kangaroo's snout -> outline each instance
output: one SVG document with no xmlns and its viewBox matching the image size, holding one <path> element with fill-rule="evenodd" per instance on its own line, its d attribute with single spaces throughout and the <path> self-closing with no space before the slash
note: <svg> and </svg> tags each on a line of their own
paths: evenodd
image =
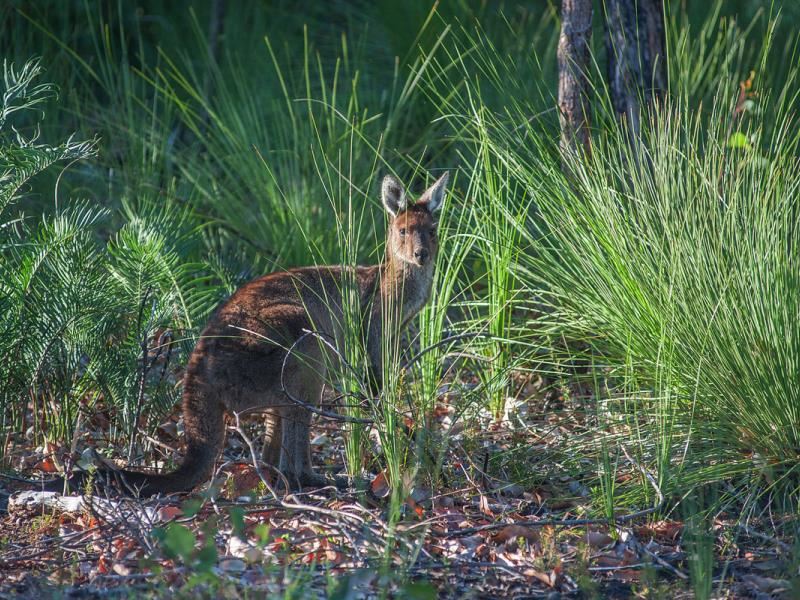
<svg viewBox="0 0 800 600">
<path fill-rule="evenodd" d="M 429 250 L 422 248 L 418 249 L 414 252 L 414 256 L 417 261 L 419 265 L 424 265 L 427 261 L 430 255 Z"/>
</svg>

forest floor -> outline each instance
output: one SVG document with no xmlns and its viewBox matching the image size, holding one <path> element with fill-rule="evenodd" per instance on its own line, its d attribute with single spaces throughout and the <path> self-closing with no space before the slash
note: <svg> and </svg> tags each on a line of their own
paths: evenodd
<svg viewBox="0 0 800 600">
<path fill-rule="evenodd" d="M 308 489 L 288 495 L 278 490 L 281 482 L 252 462 L 248 440 L 258 440 L 259 420 L 231 426 L 223 459 L 210 491 L 140 500 L 31 491 L 28 483 L 0 478 L 0 598 L 196 597 L 475 598 L 692 598 L 710 592 L 713 598 L 793 598 L 798 592 L 792 540 L 780 537 L 781 523 L 777 517 L 770 523 L 751 521 L 745 527 L 737 514 L 719 514 L 704 539 L 693 537 L 682 520 L 671 517 L 669 497 L 660 502 L 655 480 L 631 458 L 617 470 L 617 481 L 644 476 L 654 489 L 650 506 L 615 509 L 617 522 L 612 526 L 597 517 L 597 500 L 582 482 L 580 468 L 596 474 L 596 459 L 565 460 L 573 439 L 587 432 L 579 411 L 567 410 L 563 399 L 551 400 L 531 387 L 525 399 L 511 402 L 508 418 L 499 423 L 482 414 L 456 432 L 447 395 L 436 405 L 435 420 L 441 429 L 452 429 L 438 481 L 415 485 L 403 503 L 395 526 L 389 524 L 390 491 L 382 474 L 373 475 L 360 490 Z M 342 466 L 343 440 L 337 423 L 319 422 L 313 434 L 314 462 L 334 470 Z M 10 458 L 15 472 L 52 471 L 51 458 L 44 450 L 17 443 Z M 178 410 L 158 432 L 157 447 L 176 448 L 181 415 Z"/>
</svg>

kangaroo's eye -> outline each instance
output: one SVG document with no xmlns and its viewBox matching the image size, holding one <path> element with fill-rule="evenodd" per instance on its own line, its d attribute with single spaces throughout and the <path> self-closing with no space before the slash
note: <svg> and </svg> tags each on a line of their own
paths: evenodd
<svg viewBox="0 0 800 600">
<path fill-rule="evenodd" d="M 405 228 L 401 228 L 399 231 L 399 233 L 401 236 L 405 236 L 406 234 L 406 230 Z"/>
</svg>

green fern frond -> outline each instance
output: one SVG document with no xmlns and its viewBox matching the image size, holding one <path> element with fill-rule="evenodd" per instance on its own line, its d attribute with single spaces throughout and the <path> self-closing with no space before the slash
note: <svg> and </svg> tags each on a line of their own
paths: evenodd
<svg viewBox="0 0 800 600">
<path fill-rule="evenodd" d="M 0 215 L 16 196 L 23 185 L 33 177 L 57 162 L 76 160 L 90 157 L 96 153 L 97 140 L 79 141 L 70 136 L 66 141 L 56 145 L 38 143 L 39 133 L 38 123 L 33 135 L 26 138 L 10 123 L 9 118 L 16 113 L 36 111 L 39 105 L 58 94 L 54 85 L 45 83 L 34 83 L 42 71 L 39 60 L 26 62 L 21 69 L 16 69 L 13 64 L 3 61 L 3 79 L 2 102 L 0 106 Z"/>
</svg>

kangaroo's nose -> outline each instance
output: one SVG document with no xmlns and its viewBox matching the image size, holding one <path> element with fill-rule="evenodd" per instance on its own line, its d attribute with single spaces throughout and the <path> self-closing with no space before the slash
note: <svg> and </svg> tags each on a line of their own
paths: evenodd
<svg viewBox="0 0 800 600">
<path fill-rule="evenodd" d="M 423 262 L 427 259 L 429 255 L 429 251 L 426 249 L 419 249 L 414 252 L 414 256 L 419 262 Z"/>
</svg>

